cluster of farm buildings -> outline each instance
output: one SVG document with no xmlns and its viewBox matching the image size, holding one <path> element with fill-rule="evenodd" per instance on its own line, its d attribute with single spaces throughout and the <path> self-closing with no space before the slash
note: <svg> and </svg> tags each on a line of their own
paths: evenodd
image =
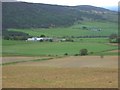
<svg viewBox="0 0 120 90">
<path fill-rule="evenodd" d="M 56 38 L 52 39 L 54 38 L 41 37 L 31 37 L 33 38 L 29 38 L 25 41 L 66 41 L 66 39 L 54 39 Z"/>
<path fill-rule="evenodd" d="M 45 38 L 39 37 L 41 38 L 37 37 L 31 37 L 33 38 L 28 38 L 27 41 L 40 41 L 45 40 L 43 41 L 52 40 L 52 38 Z"/>
</svg>

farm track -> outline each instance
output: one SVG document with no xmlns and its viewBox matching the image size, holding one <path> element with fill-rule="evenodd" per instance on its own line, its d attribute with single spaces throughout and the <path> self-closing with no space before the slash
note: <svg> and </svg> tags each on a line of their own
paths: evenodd
<svg viewBox="0 0 120 90">
<path fill-rule="evenodd" d="M 21 57 L 15 56 L 17 57 L 2 57 L 2 64 L 6 64 L 19 63 L 27 62 L 32 61 L 36 61 L 39 60 L 37 61 L 42 60 L 53 59 L 50 57 Z"/>
<path fill-rule="evenodd" d="M 116 52 L 119 53 L 120 51 L 120 50 L 113 50 L 108 52 L 114 52 L 112 53 Z"/>
</svg>

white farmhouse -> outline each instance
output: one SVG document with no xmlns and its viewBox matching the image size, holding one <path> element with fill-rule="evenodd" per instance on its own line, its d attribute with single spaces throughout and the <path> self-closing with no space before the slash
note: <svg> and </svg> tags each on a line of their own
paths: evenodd
<svg viewBox="0 0 120 90">
<path fill-rule="evenodd" d="M 34 41 L 36 39 L 34 38 L 28 38 L 27 41 Z"/>
<path fill-rule="evenodd" d="M 40 41 L 45 39 L 44 38 L 36 38 L 36 41 Z"/>
</svg>

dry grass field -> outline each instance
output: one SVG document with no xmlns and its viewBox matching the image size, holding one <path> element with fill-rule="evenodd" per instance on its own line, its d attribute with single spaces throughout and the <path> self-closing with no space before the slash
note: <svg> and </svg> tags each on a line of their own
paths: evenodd
<svg viewBox="0 0 120 90">
<path fill-rule="evenodd" d="M 118 57 L 116 56 L 105 56 L 102 58 L 99 56 L 68 56 L 68 57 L 52 59 L 50 60 L 40 61 L 30 62 L 26 62 L 8 65 L 4 65 L 2 69 L 3 69 L 3 87 L 6 88 L 21 88 L 19 87 L 28 88 L 117 88 L 118 86 Z"/>
</svg>

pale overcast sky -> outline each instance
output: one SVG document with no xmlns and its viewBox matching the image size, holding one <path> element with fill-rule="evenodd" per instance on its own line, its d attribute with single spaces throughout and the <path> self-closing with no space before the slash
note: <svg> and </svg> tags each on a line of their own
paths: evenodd
<svg viewBox="0 0 120 90">
<path fill-rule="evenodd" d="M 19 1 L 24 1 L 28 2 L 41 3 L 51 4 L 64 5 L 74 6 L 79 5 L 91 5 L 101 7 L 115 6 L 118 6 L 118 3 L 120 0 L 16 0 Z"/>
</svg>

